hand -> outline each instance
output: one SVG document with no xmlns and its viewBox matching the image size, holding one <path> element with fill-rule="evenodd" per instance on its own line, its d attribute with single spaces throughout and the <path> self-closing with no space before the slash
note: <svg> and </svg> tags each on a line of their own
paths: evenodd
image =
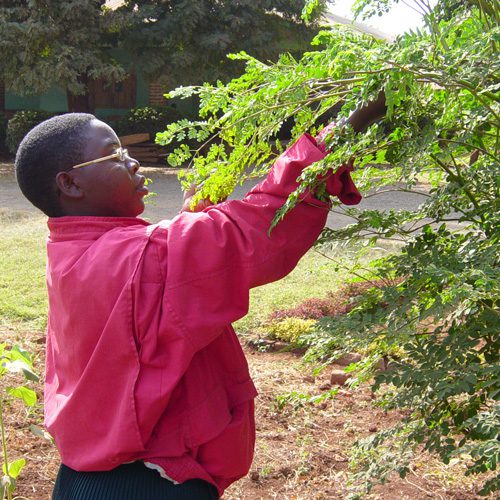
<svg viewBox="0 0 500 500">
<path fill-rule="evenodd" d="M 197 191 L 198 186 L 194 184 L 183 194 L 183 204 L 180 213 L 185 212 L 199 212 L 212 205 L 213 204 L 210 199 L 201 199 L 194 208 L 191 208 L 192 199 L 195 195 Z"/>
</svg>

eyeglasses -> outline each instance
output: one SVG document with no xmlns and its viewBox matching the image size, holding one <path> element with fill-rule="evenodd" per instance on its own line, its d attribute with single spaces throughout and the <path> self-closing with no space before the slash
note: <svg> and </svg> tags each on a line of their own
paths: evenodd
<svg viewBox="0 0 500 500">
<path fill-rule="evenodd" d="M 128 155 L 128 149 L 119 147 L 114 154 L 103 157 L 90 161 L 75 165 L 71 168 L 74 169 L 84 167 L 88 165 L 106 161 L 115 158 L 119 159 L 122 163 Z"/>
</svg>

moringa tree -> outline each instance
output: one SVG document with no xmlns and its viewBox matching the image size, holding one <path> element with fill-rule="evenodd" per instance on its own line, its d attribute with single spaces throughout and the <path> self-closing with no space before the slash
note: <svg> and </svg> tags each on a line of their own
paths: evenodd
<svg viewBox="0 0 500 500">
<path fill-rule="evenodd" d="M 373 388 L 380 395 L 376 403 L 387 409 L 398 408 L 405 416 L 400 423 L 359 443 L 352 456 L 358 469 L 355 479 L 370 489 L 374 478 L 383 481 L 393 472 L 406 475 L 413 452 L 423 448 L 437 454 L 447 464 L 451 459 L 461 461 L 469 474 L 486 473 L 482 494 L 499 489 L 500 477 L 494 472 L 500 459 L 500 334 L 500 180 L 499 3 L 492 0 L 439 0 L 433 9 L 426 0 L 414 0 L 410 4 L 424 15 L 426 28 L 407 33 L 392 42 L 379 41 L 342 27 L 319 33 L 313 44 L 318 48 L 297 59 L 285 54 L 273 65 L 241 52 L 232 57 L 246 62 L 246 72 L 226 84 L 178 88 L 171 96 L 200 96 L 200 120 L 174 123 L 157 139 L 162 143 L 196 138 L 204 146 L 196 149 L 182 143 L 169 160 L 175 164 L 189 162 L 194 169 L 184 175 L 184 183 L 201 185 L 199 198 L 224 199 L 243 179 L 266 171 L 282 145 L 269 145 L 284 122 L 293 116 L 293 138 L 306 131 L 318 133 L 318 121 L 325 112 L 340 105 L 341 118 L 384 91 L 387 108 L 386 120 L 358 133 L 347 126 L 328 140 L 330 155 L 302 172 L 301 185 L 276 215 L 275 224 L 296 204 L 306 186 L 321 192 L 320 175 L 354 157 L 358 187 L 371 197 L 386 191 L 421 192 L 425 200 L 417 210 L 375 210 L 345 209 L 333 202 L 333 209 L 351 216 L 352 224 L 340 230 L 325 230 L 319 243 L 349 249 L 377 245 L 386 240 L 396 241 L 399 250 L 362 268 L 351 269 L 358 278 L 385 282 L 384 287 L 373 288 L 357 300 L 351 312 L 342 317 L 326 318 L 318 323 L 316 331 L 302 340 L 309 348 L 308 356 L 328 363 L 344 352 L 365 352 L 364 360 L 351 367 L 355 383 L 372 378 L 380 358 L 391 359 L 391 370 L 376 375 Z M 358 13 L 378 14 L 398 0 L 357 0 Z M 415 186 L 423 180 L 430 186 L 427 191 Z"/>
</svg>

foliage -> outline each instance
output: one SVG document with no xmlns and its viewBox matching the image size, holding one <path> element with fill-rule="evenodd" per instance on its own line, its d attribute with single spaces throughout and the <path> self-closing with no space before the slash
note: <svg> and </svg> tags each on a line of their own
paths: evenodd
<svg viewBox="0 0 500 500">
<path fill-rule="evenodd" d="M 107 120 L 119 136 L 125 135 L 148 132 L 153 140 L 156 135 L 156 133 L 164 129 L 170 123 L 176 121 L 181 117 L 175 106 L 150 106 L 134 108 L 130 110 L 122 117 L 116 120 Z"/>
<path fill-rule="evenodd" d="M 246 73 L 226 84 L 181 87 L 170 93 L 175 97 L 200 96 L 200 119 L 170 125 L 160 139 L 164 143 L 195 139 L 204 144 L 198 150 L 180 145 L 171 160 L 175 162 L 189 161 L 194 170 L 183 175 L 184 182 L 203 186 L 198 196 L 221 200 L 243 179 L 265 172 L 282 149 L 280 143 L 268 144 L 285 121 L 294 116 L 293 138 L 307 130 L 317 134 L 325 113 L 341 104 L 340 118 L 384 91 L 388 110 L 386 120 L 357 135 L 349 126 L 326 140 L 331 151 L 326 158 L 302 172 L 302 184 L 277 214 L 275 224 L 295 205 L 301 190 L 318 183 L 317 176 L 355 156 L 357 168 L 355 178 L 360 189 L 371 196 L 390 191 L 419 192 L 427 199 L 416 211 L 343 209 L 334 201 L 332 210 L 351 216 L 354 223 L 340 230 L 325 230 L 319 243 L 340 248 L 354 239 L 363 239 L 371 246 L 384 239 L 401 241 L 401 253 L 373 262 L 369 272 L 387 283 L 382 288 L 370 288 L 349 315 L 322 321 L 309 354 L 326 362 L 344 352 L 371 352 L 370 356 L 358 365 L 357 382 L 371 378 L 379 358 L 397 349 L 400 355 L 392 370 L 377 375 L 375 385 L 384 408 L 398 408 L 408 415 L 398 426 L 359 443 L 358 451 L 366 457 L 355 479 L 369 489 L 374 478 L 384 481 L 393 470 L 405 475 L 413 449 L 421 446 L 438 454 L 445 463 L 456 457 L 466 461 L 470 475 L 495 470 L 500 455 L 498 401 L 500 395 L 499 340 L 499 182 L 499 115 L 498 78 L 500 67 L 498 54 L 500 9 L 492 0 L 451 1 L 439 0 L 434 10 L 418 0 L 411 5 L 424 11 L 426 28 L 408 33 L 392 42 L 380 41 L 339 26 L 319 33 L 314 42 L 317 48 L 298 60 L 286 53 L 274 64 L 262 62 L 242 51 L 232 57 L 246 62 Z M 373 15 L 395 3 L 387 0 L 358 0 L 357 11 Z M 483 494 L 499 487 L 495 477 L 484 484 Z M 391 460 L 386 460 L 380 450 L 390 450 Z M 424 179 L 429 185 L 426 190 L 417 184 Z"/>
<path fill-rule="evenodd" d="M 42 111 L 19 111 L 14 114 L 14 116 L 8 121 L 6 135 L 6 146 L 11 153 L 15 154 L 20 143 L 24 137 L 30 130 L 43 121 L 55 115 L 54 113 Z"/>
<path fill-rule="evenodd" d="M 328 293 L 326 298 L 311 298 L 307 299 L 296 306 L 288 309 L 276 310 L 271 314 L 270 319 L 275 320 L 279 320 L 292 317 L 307 319 L 319 319 L 327 316 L 332 317 L 339 315 L 343 315 L 351 311 L 356 305 L 356 299 L 364 292 L 374 287 L 379 288 L 387 284 L 381 280 L 375 280 L 373 281 L 360 281 L 341 285 L 337 291 Z"/>
<path fill-rule="evenodd" d="M 129 71 L 140 70 L 149 80 L 161 78 L 173 86 L 188 82 L 213 81 L 235 75 L 242 67 L 226 60 L 225 53 L 243 48 L 258 57 L 274 60 L 282 50 L 303 53 L 314 34 L 312 28 L 327 0 L 317 0 L 318 8 L 311 12 L 309 25 L 302 21 L 300 15 L 305 2 L 288 0 L 247 0 L 238 2 L 206 0 L 183 1 L 145 0 L 137 1 L 127 0 L 116 8 L 109 8 L 104 0 L 63 1 L 55 0 L 42 2 L 7 0 L 2 2 L 0 9 L 0 76 L 7 89 L 19 95 L 42 94 L 55 86 L 65 89 L 70 95 L 83 97 L 67 100 L 71 110 L 92 111 L 92 100 L 87 97 L 88 85 L 92 79 L 103 79 L 108 82 L 121 81 Z M 127 62 L 119 60 L 119 50 L 127 55 Z"/>
<path fill-rule="evenodd" d="M 279 411 L 283 411 L 289 404 L 294 411 L 307 405 L 320 404 L 330 399 L 334 399 L 339 390 L 338 388 L 323 391 L 321 394 L 312 396 L 294 391 L 276 396 L 276 409 Z"/>
<path fill-rule="evenodd" d="M 141 68 L 148 77 L 155 78 L 163 76 L 176 85 L 188 83 L 214 82 L 218 79 L 227 80 L 229 76 L 235 76 L 242 68 L 237 63 L 228 61 L 226 53 L 244 49 L 259 58 L 275 59 L 281 51 L 304 52 L 315 32 L 301 20 L 300 15 L 305 2 L 286 0 L 260 0 L 228 1 L 202 0 L 180 1 L 142 0 L 138 1 L 126 1 L 115 13 L 118 18 L 120 45 L 130 55 L 135 66 Z M 321 0 L 319 7 L 324 7 L 325 1 Z M 317 12 L 311 23 L 318 19 Z"/>
<path fill-rule="evenodd" d="M 0 393 L 0 431 L 2 451 L 2 466 L 3 476 L 0 483 L 0 499 L 7 498 L 11 500 L 13 492 L 16 486 L 16 480 L 23 468 L 26 462 L 24 457 L 10 462 L 8 456 L 6 430 L 4 423 L 4 403 L 9 396 L 23 401 L 26 406 L 33 407 L 37 400 L 36 392 L 25 385 L 19 385 L 15 387 L 8 386 L 4 393 Z M 33 371 L 33 367 L 31 359 L 28 353 L 19 347 L 15 346 L 10 348 L 4 343 L 0 344 L 0 381 L 4 381 L 10 374 L 15 376 L 22 375 L 26 381 L 38 381 L 38 377 Z"/>
<path fill-rule="evenodd" d="M 272 339 L 280 340 L 294 344 L 298 342 L 300 337 L 311 332 L 316 322 L 310 319 L 305 319 L 294 317 L 289 317 L 279 320 L 269 322 L 263 329 L 266 335 Z"/>
<path fill-rule="evenodd" d="M 0 9 L 0 79 L 4 80 L 6 88 L 20 95 L 42 93 L 46 92 L 53 86 L 59 86 L 77 95 L 86 92 L 85 79 L 90 78 L 120 79 L 125 75 L 124 70 L 114 59 L 110 50 L 112 43 L 112 26 L 111 11 L 103 10 L 104 0 L 95 0 L 71 1 L 53 0 L 42 2 L 8 0 L 2 2 Z"/>
</svg>

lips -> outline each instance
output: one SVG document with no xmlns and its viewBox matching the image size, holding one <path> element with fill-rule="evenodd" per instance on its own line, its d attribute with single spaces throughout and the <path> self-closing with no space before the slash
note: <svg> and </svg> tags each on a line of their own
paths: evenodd
<svg viewBox="0 0 500 500">
<path fill-rule="evenodd" d="M 146 180 L 144 176 L 141 176 L 140 179 L 139 183 L 137 185 L 136 190 L 138 193 L 146 195 L 149 191 L 147 187 L 145 185 L 145 180 Z"/>
</svg>

